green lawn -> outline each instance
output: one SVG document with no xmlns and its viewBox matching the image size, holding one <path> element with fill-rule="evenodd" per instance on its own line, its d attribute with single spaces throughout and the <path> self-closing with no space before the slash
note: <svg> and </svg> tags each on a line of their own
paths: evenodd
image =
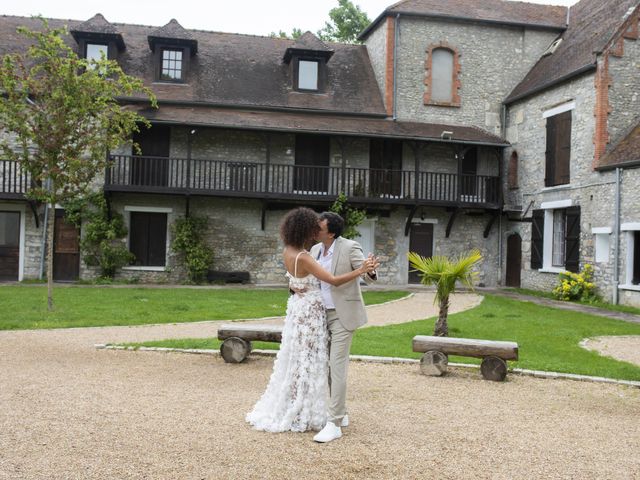
<svg viewBox="0 0 640 480">
<path fill-rule="evenodd" d="M 579 347 L 579 343 L 583 338 L 605 335 L 640 335 L 640 325 L 601 317 L 541 306 L 497 296 L 486 295 L 482 304 L 476 308 L 449 316 L 450 337 L 459 337 L 517 341 L 519 345 L 520 361 L 508 363 L 511 367 L 588 375 L 640 381 L 640 367 L 601 356 Z M 355 335 L 351 353 L 356 354 L 410 358 L 419 358 L 421 354 L 411 352 L 411 340 L 416 334 L 428 335 L 432 334 L 434 321 L 430 319 L 395 325 L 359 329 Z M 202 348 L 217 349 L 221 343 L 216 339 L 183 339 L 158 342 L 148 342 L 141 345 L 180 348 Z M 451 356 L 450 362 L 479 363 L 476 359 Z M 277 348 L 277 344 L 255 342 L 254 348 Z"/>
<path fill-rule="evenodd" d="M 287 288 L 273 289 L 247 288 L 196 289 L 182 288 L 127 288 L 63 286 L 54 289 L 55 312 L 46 312 L 46 286 L 33 286 L 0 286 L 0 330 L 126 325 L 190 322 L 208 320 L 232 320 L 284 315 L 288 293 Z M 406 296 L 407 292 L 395 291 L 372 291 L 364 293 L 365 303 L 376 304 Z"/>
</svg>

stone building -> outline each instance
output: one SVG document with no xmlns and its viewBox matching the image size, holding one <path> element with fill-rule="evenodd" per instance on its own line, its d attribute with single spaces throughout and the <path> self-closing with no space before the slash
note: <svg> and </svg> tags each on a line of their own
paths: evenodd
<svg viewBox="0 0 640 480">
<path fill-rule="evenodd" d="M 113 164 L 100 182 L 113 210 L 123 214 L 129 227 L 127 243 L 137 260 L 118 275 L 154 281 L 181 281 L 185 274 L 171 251 L 170 225 L 184 214 L 208 217 L 207 240 L 214 250 L 216 271 L 248 271 L 254 283 L 281 282 L 283 270 L 279 257 L 278 223 L 285 211 L 300 204 L 326 210 L 341 191 L 353 205 L 367 209 L 368 218 L 359 229 L 364 251 L 374 251 L 382 258 L 381 280 L 391 285 L 417 281 L 406 261 L 407 252 L 453 255 L 478 247 L 485 258 L 479 271 L 482 285 L 520 284 L 525 287 L 550 288 L 560 268 L 576 268 L 601 257 L 607 229 L 615 231 L 611 213 L 599 208 L 616 198 L 615 178 L 620 177 L 620 248 L 615 251 L 609 238 L 608 262 L 596 262 L 597 280 L 607 292 L 613 291 L 615 256 L 622 285 L 629 286 L 619 300 L 634 304 L 634 270 L 627 282 L 627 262 L 637 262 L 633 206 L 633 143 L 637 121 L 637 34 L 638 0 L 582 0 L 572 8 L 497 0 L 405 0 L 386 9 L 360 36 L 363 45 L 325 44 L 308 31 L 298 41 L 183 29 L 175 19 L 160 28 L 110 23 L 99 14 L 86 22 L 50 20 L 51 26 L 69 25 L 68 43 L 82 56 L 98 55 L 102 50 L 128 73 L 142 78 L 158 97 L 159 109 L 151 110 L 140 98 L 121 99 L 149 119 L 154 127 L 135 137 L 143 156 L 133 155 L 130 145 L 111 153 Z M 0 232 L 5 232 L 4 245 L 0 243 L 0 275 L 10 279 L 36 277 L 40 270 L 43 207 L 24 200 L 28 179 L 22 179 L 18 165 L 0 164 Z M 57 278 L 94 277 L 74 251 L 74 234 L 58 212 L 55 250 L 61 268 Z M 577 225 L 567 262 L 561 266 L 551 224 L 561 224 L 560 210 L 574 226 L 576 207 L 580 207 Z M 569 156 L 570 169 L 561 163 L 544 183 L 552 161 L 541 156 L 552 133 L 571 128 L 569 148 L 558 146 L 559 156 Z M 39 26 L 35 19 L 0 16 L 0 53 L 22 48 L 13 33 L 18 25 Z M 540 250 L 540 217 L 543 223 L 541 264 L 530 252 Z"/>
</svg>

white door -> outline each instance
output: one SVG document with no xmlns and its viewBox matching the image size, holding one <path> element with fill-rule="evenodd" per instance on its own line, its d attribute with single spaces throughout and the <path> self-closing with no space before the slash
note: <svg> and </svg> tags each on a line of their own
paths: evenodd
<svg viewBox="0 0 640 480">
<path fill-rule="evenodd" d="M 355 238 L 354 240 L 358 241 L 362 247 L 365 258 L 370 253 L 375 253 L 375 241 L 374 237 L 375 233 L 375 219 L 365 219 L 357 228 L 357 230 L 360 234 L 360 236 Z"/>
</svg>

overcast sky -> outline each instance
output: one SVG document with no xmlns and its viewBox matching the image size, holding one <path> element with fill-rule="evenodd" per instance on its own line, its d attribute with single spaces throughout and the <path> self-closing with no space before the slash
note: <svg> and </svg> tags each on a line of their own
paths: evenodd
<svg viewBox="0 0 640 480">
<path fill-rule="evenodd" d="M 102 13 L 108 21 L 112 22 L 159 26 L 166 24 L 171 18 L 175 18 L 184 28 L 263 35 L 282 30 L 289 32 L 295 27 L 315 32 L 323 27 L 330 9 L 338 5 L 338 0 L 244 0 L 227 1 L 211 0 L 207 2 L 194 0 L 167 1 L 163 0 L 68 0 L 13 0 L 1 2 L 0 14 L 28 16 L 41 14 L 45 17 L 80 20 L 87 20 L 96 13 Z M 393 4 L 396 0 L 354 0 L 355 4 L 365 11 L 372 21 L 387 7 Z M 577 0 L 529 0 L 530 3 L 539 3 L 570 6 Z M 484 0 L 477 0 L 480 4 Z"/>
</svg>

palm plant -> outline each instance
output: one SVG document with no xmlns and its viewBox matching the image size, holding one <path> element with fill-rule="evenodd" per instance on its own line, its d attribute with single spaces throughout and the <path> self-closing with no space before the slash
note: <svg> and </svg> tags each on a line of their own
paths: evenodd
<svg viewBox="0 0 640 480">
<path fill-rule="evenodd" d="M 421 276 L 421 283 L 425 285 L 436 285 L 436 293 L 434 301 L 439 304 L 439 314 L 434 331 L 434 336 L 448 336 L 448 327 L 447 320 L 450 303 L 449 296 L 455 291 L 456 283 L 459 282 L 473 290 L 473 281 L 477 274 L 473 268 L 482 258 L 479 250 L 475 249 L 468 253 L 461 255 L 453 260 L 445 256 L 434 256 L 427 258 L 413 252 L 408 252 L 408 258 L 411 265 Z"/>
</svg>

